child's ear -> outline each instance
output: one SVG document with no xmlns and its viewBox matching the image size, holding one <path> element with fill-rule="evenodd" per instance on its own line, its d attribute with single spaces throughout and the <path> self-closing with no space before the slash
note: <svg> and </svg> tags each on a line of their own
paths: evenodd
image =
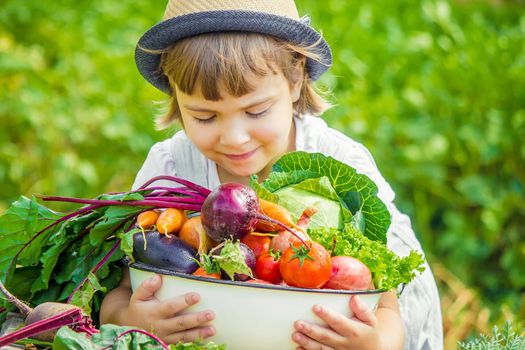
<svg viewBox="0 0 525 350">
<path fill-rule="evenodd" d="M 305 58 L 303 57 L 300 59 L 298 59 L 290 77 L 290 88 L 292 100 L 293 104 L 299 100 L 302 88 L 302 85 L 304 81 L 305 69 Z"/>
</svg>

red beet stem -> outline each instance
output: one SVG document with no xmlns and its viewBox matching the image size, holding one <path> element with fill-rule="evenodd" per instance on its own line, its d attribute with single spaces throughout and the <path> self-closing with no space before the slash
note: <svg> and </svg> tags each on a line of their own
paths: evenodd
<svg viewBox="0 0 525 350">
<path fill-rule="evenodd" d="M 77 308 L 69 309 L 46 319 L 28 325 L 21 328 L 0 338 L 0 347 L 11 344 L 19 340 L 34 336 L 38 334 L 57 329 L 63 326 L 76 324 L 83 321 L 82 311 Z"/>
<path fill-rule="evenodd" d="M 171 187 L 157 186 L 155 187 L 148 187 L 148 190 L 152 190 L 152 192 L 145 195 L 143 196 L 146 197 L 154 197 L 159 192 L 173 194 L 184 195 L 190 197 L 200 197 L 204 198 L 207 196 L 205 196 L 201 193 L 189 188 L 185 187 Z M 135 191 L 131 191 L 134 192 L 139 192 L 144 190 L 137 190 Z"/>
<path fill-rule="evenodd" d="M 149 197 L 144 200 L 147 201 L 152 201 L 150 200 L 158 201 L 162 201 L 168 203 L 187 203 L 201 205 L 204 201 L 204 197 L 192 198 L 194 197 L 177 197 L 166 195 L 161 195 L 159 196 Z"/>
<path fill-rule="evenodd" d="M 211 191 L 208 189 L 192 182 L 184 179 L 173 176 L 165 175 L 161 176 L 158 176 L 151 179 L 145 183 L 140 187 L 140 189 L 144 189 L 146 188 L 151 184 L 157 181 L 162 180 L 170 181 L 174 182 L 179 183 L 202 194 L 202 195 L 207 196 Z"/>
<path fill-rule="evenodd" d="M 296 238 L 300 240 L 303 245 L 308 248 L 310 248 L 310 247 L 302 237 L 301 237 L 295 232 L 286 225 L 277 220 L 271 218 L 265 215 L 258 213 L 257 213 L 256 217 L 257 219 L 267 221 L 279 226 L 289 232 L 293 234 Z"/>
<path fill-rule="evenodd" d="M 83 204 L 90 204 L 97 207 L 112 206 L 127 206 L 152 207 L 175 208 L 185 210 L 200 211 L 202 205 L 198 204 L 190 204 L 178 201 L 176 197 L 169 201 L 152 199 L 137 200 L 129 201 L 109 200 L 91 199 L 67 197 L 55 196 L 43 196 L 41 200 L 48 201 L 52 201 L 67 202 Z"/>
<path fill-rule="evenodd" d="M 0 280 L 0 290 L 5 296 L 8 302 L 16 306 L 25 318 L 32 310 L 31 308 L 12 294 L 11 294 Z"/>
</svg>

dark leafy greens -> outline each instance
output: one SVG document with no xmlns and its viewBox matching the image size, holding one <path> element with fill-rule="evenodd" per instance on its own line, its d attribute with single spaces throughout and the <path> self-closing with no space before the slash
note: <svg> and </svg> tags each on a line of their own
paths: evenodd
<svg viewBox="0 0 525 350">
<path fill-rule="evenodd" d="M 89 314 L 93 307 L 97 312 L 102 296 L 98 291 L 104 291 L 117 285 L 121 276 L 121 269 L 115 266 L 124 255 L 120 250 L 116 251 L 105 264 L 97 271 L 96 276 L 90 273 L 91 269 L 102 259 L 115 243 L 116 237 L 124 235 L 124 225 L 109 226 L 116 217 L 132 217 L 141 210 L 135 207 L 120 207 L 118 211 L 103 209 L 94 211 L 84 216 L 68 220 L 46 230 L 34 240 L 35 234 L 66 214 L 55 212 L 36 202 L 35 198 L 20 197 L 0 218 L 0 235 L 2 242 L 0 249 L 0 277 L 12 292 L 20 298 L 34 305 L 47 301 L 65 301 L 86 277 L 88 281 L 73 296 L 72 303 L 82 308 Z M 12 307 L 4 300 L 0 298 L 0 306 L 9 309 Z M 27 246 L 18 257 L 16 255 L 23 246 Z M 0 322 L 5 318 L 5 313 L 1 313 Z"/>
</svg>

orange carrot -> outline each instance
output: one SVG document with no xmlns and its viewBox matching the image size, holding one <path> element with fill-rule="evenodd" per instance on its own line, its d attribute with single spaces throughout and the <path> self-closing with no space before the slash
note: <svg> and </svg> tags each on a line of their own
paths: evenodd
<svg viewBox="0 0 525 350">
<path fill-rule="evenodd" d="M 137 216 L 137 226 L 141 228 L 142 229 L 148 229 L 152 227 L 156 222 L 158 217 L 158 213 L 153 210 L 149 210 L 141 213 Z"/>
<path fill-rule="evenodd" d="M 276 220 L 290 227 L 294 227 L 295 225 L 291 216 L 289 212 L 283 207 L 278 204 L 263 199 L 259 199 L 260 211 L 264 214 L 272 219 Z M 259 220 L 257 224 L 256 229 L 261 231 L 270 232 L 280 230 L 282 230 L 282 228 L 269 222 L 263 220 Z"/>
<path fill-rule="evenodd" d="M 182 225 L 186 220 L 186 216 L 184 211 L 174 208 L 168 208 L 161 213 L 156 221 L 156 225 L 158 232 L 164 234 L 168 236 L 172 233 L 177 233 L 180 229 Z"/>
<path fill-rule="evenodd" d="M 201 220 L 201 216 L 194 216 L 194 217 L 187 219 L 183 224 L 178 233 L 179 238 L 197 250 L 199 254 L 206 253 L 213 247 L 217 245 L 217 242 L 213 241 L 206 233 L 202 225 Z"/>
<path fill-rule="evenodd" d="M 221 279 L 221 277 L 220 273 L 208 273 L 205 268 L 206 267 L 200 267 L 192 274 L 195 276 L 205 277 L 215 279 Z"/>
</svg>

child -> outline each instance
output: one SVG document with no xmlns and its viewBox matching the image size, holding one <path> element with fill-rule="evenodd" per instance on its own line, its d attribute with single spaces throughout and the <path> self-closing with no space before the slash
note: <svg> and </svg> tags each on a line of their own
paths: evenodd
<svg viewBox="0 0 525 350">
<path fill-rule="evenodd" d="M 323 37 L 309 26 L 307 18 L 299 18 L 293 0 L 228 0 L 216 1 L 194 0 L 169 0 L 163 21 L 145 33 L 139 42 L 135 57 L 140 72 L 150 83 L 171 96 L 169 110 L 157 125 L 165 127 L 178 120 L 184 129 L 171 138 L 153 146 L 134 183 L 134 189 L 155 176 L 166 174 L 182 177 L 211 189 L 225 182 L 248 183 L 250 175 L 257 174 L 262 181 L 269 173 L 272 165 L 283 153 L 296 150 L 324 153 L 348 164 L 369 177 L 379 186 L 378 195 L 387 205 L 392 215 L 392 223 L 388 233 L 388 246 L 400 256 L 421 248 L 411 228 L 409 219 L 398 211 L 393 203 L 394 193 L 379 172 L 370 154 L 362 145 L 331 129 L 317 116 L 329 106 L 311 85 L 331 65 L 331 52 Z M 442 330 L 439 298 L 432 274 L 427 264 L 426 270 L 406 287 L 398 300 L 394 290 L 384 294 L 375 313 L 364 310 L 357 297 L 349 299 L 349 308 L 356 314 L 352 318 L 331 312 L 318 304 L 311 310 L 329 325 L 326 329 L 297 319 L 291 339 L 302 349 L 442 349 Z M 160 275 L 147 280 L 132 293 L 128 274 L 126 270 L 121 284 L 106 296 L 101 308 L 101 322 L 132 325 L 155 330 L 166 342 L 190 341 L 215 335 L 213 310 L 179 315 L 182 311 L 199 301 L 199 295 L 191 293 L 160 302 L 153 296 L 162 284 Z"/>
</svg>

